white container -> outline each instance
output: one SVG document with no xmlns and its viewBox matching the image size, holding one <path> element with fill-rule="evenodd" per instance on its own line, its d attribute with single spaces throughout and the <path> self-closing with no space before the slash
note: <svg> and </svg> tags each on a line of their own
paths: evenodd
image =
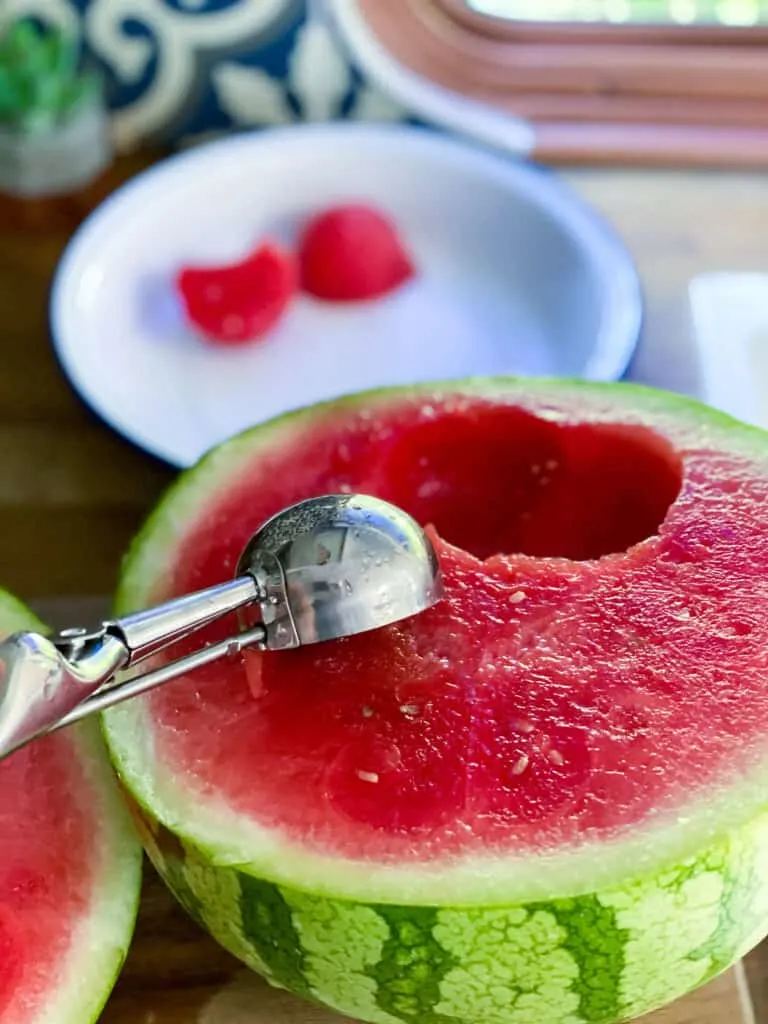
<svg viewBox="0 0 768 1024">
<path fill-rule="evenodd" d="M 60 364 L 84 400 L 127 437 L 175 466 L 189 466 L 218 442 L 247 427 L 302 405 L 369 388 L 447 378 L 507 374 L 613 380 L 624 373 L 637 343 L 642 311 L 639 283 L 629 255 L 608 226 L 557 180 L 525 164 L 426 129 L 338 122 L 242 133 L 186 151 L 133 178 L 95 211 L 72 239 L 56 274 L 51 301 L 51 330 Z M 269 236 L 292 243 L 309 214 L 353 197 L 385 211 L 397 225 L 418 272 L 405 286 L 373 303 L 328 304 L 299 294 L 280 323 L 261 342 L 228 350 L 202 342 L 183 322 L 173 281 L 179 266 L 225 264 L 238 260 Z"/>
<path fill-rule="evenodd" d="M 722 272 L 703 273 L 693 279 L 689 287 L 691 314 L 700 381 L 700 395 L 707 403 L 731 416 L 763 429 L 768 429 L 768 274 L 761 272 Z"/>
</svg>

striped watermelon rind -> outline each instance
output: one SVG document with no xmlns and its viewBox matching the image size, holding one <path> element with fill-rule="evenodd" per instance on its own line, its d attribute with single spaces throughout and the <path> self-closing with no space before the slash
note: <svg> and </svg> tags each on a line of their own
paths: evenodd
<svg viewBox="0 0 768 1024">
<path fill-rule="evenodd" d="M 153 768 L 152 736 L 142 701 L 133 701 L 104 715 L 105 735 L 152 861 L 180 902 L 222 945 L 275 985 L 372 1024 L 501 1024 L 609 1022 L 632 1018 L 666 1003 L 712 978 L 751 948 L 768 931 L 768 810 L 764 795 L 768 766 L 711 800 L 695 814 L 665 822 L 614 844 L 593 844 L 544 859 L 511 857 L 436 867 L 376 865 L 320 856 L 297 848 L 228 810 L 180 789 Z M 205 508 L 206 499 L 269 445 L 282 445 L 312 429 L 313 418 L 333 403 L 370 408 L 417 395 L 426 402 L 442 393 L 488 394 L 531 407 L 540 416 L 561 414 L 563 400 L 587 400 L 591 419 L 652 423 L 690 449 L 714 443 L 768 464 L 768 437 L 698 403 L 637 386 L 499 379 L 380 390 L 295 412 L 255 428 L 218 447 L 172 486 L 128 552 L 117 599 L 120 614 L 152 601 L 179 539 Z"/>
<path fill-rule="evenodd" d="M 32 1024 L 51 1022 L 58 1024 L 94 1024 L 99 1018 L 121 970 L 131 942 L 139 904 L 142 867 L 142 850 L 118 790 L 97 721 L 89 720 L 70 728 L 70 732 L 75 741 L 77 755 L 87 767 L 93 800 L 98 809 L 102 845 L 94 848 L 94 855 L 103 858 L 98 880 L 95 904 L 90 908 L 65 962 L 61 966 L 61 977 L 53 983 L 48 1001 L 33 1017 L 23 1016 Z M 46 632 L 46 628 L 21 602 L 0 588 L 0 636 L 23 629 Z"/>
<path fill-rule="evenodd" d="M 664 1005 L 703 984 L 733 964 L 763 938 L 768 928 L 768 812 L 759 815 L 751 824 L 710 844 L 694 857 L 613 888 L 563 898 L 493 906 L 406 905 L 336 898 L 269 881 L 247 868 L 218 864 L 210 853 L 159 822 L 150 812 L 128 796 L 148 856 L 185 911 L 228 951 L 275 986 L 359 1020 L 379 1024 L 601 1024 L 631 1019 Z"/>
</svg>

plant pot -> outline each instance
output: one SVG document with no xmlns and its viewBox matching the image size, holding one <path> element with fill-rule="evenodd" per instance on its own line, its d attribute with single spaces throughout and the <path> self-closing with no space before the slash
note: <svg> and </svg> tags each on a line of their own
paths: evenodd
<svg viewBox="0 0 768 1024">
<path fill-rule="evenodd" d="M 46 131 L 23 133 L 0 127 L 0 192 L 26 198 L 63 194 L 76 191 L 92 182 L 112 160 L 112 149 L 108 118 L 100 99 L 82 106 L 65 122 Z"/>
</svg>

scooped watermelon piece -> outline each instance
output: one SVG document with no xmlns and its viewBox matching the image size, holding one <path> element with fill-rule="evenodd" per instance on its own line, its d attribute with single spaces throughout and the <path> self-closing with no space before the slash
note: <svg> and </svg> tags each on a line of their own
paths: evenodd
<svg viewBox="0 0 768 1024">
<path fill-rule="evenodd" d="M 251 342 L 266 335 L 282 317 L 297 288 L 297 272 L 294 258 L 288 251 L 275 243 L 267 242 L 239 263 L 217 267 L 186 267 L 177 274 L 177 284 L 187 317 L 196 330 L 207 339 L 218 344 L 236 346 Z"/>
<path fill-rule="evenodd" d="M 364 1021 L 457 1024 L 580 1024 L 626 1020 L 668 1002 L 724 969 L 768 932 L 768 436 L 685 399 L 637 387 L 534 380 L 489 380 L 378 391 L 299 411 L 232 439 L 183 476 L 153 514 L 128 556 L 117 602 L 123 612 L 230 577 L 245 541 L 262 520 L 292 502 L 319 493 L 357 491 L 395 501 L 432 529 L 447 587 L 446 600 L 425 614 L 380 631 L 282 654 L 250 652 L 247 662 L 209 667 L 106 714 L 106 731 L 114 759 L 145 824 L 147 849 L 173 890 L 221 943 L 272 982 Z M 223 638 L 232 622 L 210 629 L 205 640 Z"/>
<path fill-rule="evenodd" d="M 304 227 L 299 244 L 299 258 L 301 285 L 306 292 L 321 299 L 338 302 L 352 302 L 378 298 L 398 288 L 414 275 L 414 265 L 392 221 L 380 211 L 362 204 L 349 204 L 325 211 L 310 219 Z"/>
<path fill-rule="evenodd" d="M 97 725 L 89 722 L 41 739 L 0 761 L 0 1018 L 4 1024 L 87 1024 L 97 1019 L 110 993 L 130 943 L 138 902 L 141 874 L 141 849 L 117 789 Z M 43 629 L 31 614 L 5 592 L 0 591 L 0 635 L 20 629 Z"/>
</svg>

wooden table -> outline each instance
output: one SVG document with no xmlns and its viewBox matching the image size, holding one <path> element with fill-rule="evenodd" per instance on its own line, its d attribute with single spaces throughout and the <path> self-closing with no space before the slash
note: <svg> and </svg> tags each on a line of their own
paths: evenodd
<svg viewBox="0 0 768 1024">
<path fill-rule="evenodd" d="M 107 180 L 77 200 L 21 211 L 0 201 L 0 342 L 3 368 L 0 377 L 0 582 L 24 598 L 109 594 L 113 587 L 119 559 L 135 529 L 175 473 L 113 434 L 81 404 L 61 375 L 49 344 L 46 301 L 52 273 L 68 237 L 87 210 L 112 187 L 147 163 L 145 157 L 121 160 Z M 690 346 L 686 288 L 691 276 L 708 270 L 768 269 L 768 179 L 761 175 L 697 172 L 587 170 L 565 174 L 572 185 L 610 219 L 629 246 L 638 265 L 646 293 L 647 315 L 644 336 L 631 376 L 693 395 L 698 383 Z M 103 1017 L 104 1024 L 328 1024 L 341 1019 L 271 991 L 241 969 L 185 919 L 149 872 L 136 942 L 122 978 Z M 761 947 L 746 958 L 745 964 L 679 1004 L 647 1019 L 657 1024 L 768 1024 L 768 952 Z"/>
</svg>

